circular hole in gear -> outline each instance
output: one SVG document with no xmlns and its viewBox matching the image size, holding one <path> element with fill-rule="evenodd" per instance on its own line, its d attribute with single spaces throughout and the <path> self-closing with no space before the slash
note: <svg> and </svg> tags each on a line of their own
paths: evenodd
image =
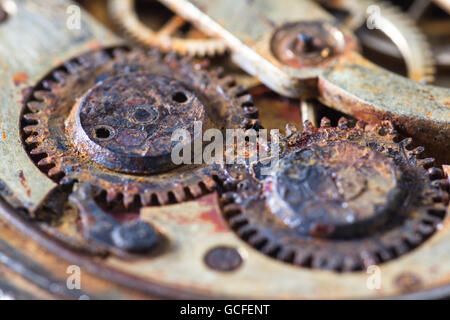
<svg viewBox="0 0 450 320">
<path fill-rule="evenodd" d="M 149 123 L 153 122 L 157 120 L 159 116 L 159 112 L 158 111 L 155 107 L 145 104 L 141 105 L 136 106 L 134 111 L 133 112 L 132 117 L 134 121 L 134 122 L 141 123 Z"/>
<path fill-rule="evenodd" d="M 179 92 L 175 92 L 172 97 L 172 100 L 177 103 L 186 103 L 188 101 L 188 97 L 187 96 L 184 92 L 178 91 Z"/>
<path fill-rule="evenodd" d="M 108 140 L 114 137 L 115 133 L 114 134 L 114 129 L 108 126 L 102 125 L 100 126 L 95 127 L 94 132 L 94 137 L 99 140 Z"/>
</svg>

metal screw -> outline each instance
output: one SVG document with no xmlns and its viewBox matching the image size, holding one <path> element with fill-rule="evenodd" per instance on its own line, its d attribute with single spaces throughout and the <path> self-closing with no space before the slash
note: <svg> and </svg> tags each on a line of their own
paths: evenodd
<svg viewBox="0 0 450 320">
<path fill-rule="evenodd" d="M 126 251 L 136 253 L 142 253 L 147 252 L 154 247 L 157 242 L 158 238 L 157 234 L 153 228 L 148 224 L 142 221 L 138 221 L 133 223 L 121 225 L 115 228 L 114 229 L 111 234 L 112 239 L 115 245 L 119 248 Z"/>
<path fill-rule="evenodd" d="M 300 68 L 306 66 L 312 66 L 319 65 L 329 58 L 342 52 L 347 47 L 344 34 L 334 26 L 325 22 L 319 21 L 312 21 L 308 22 L 302 22 L 284 25 L 275 32 L 271 44 L 271 48 L 274 55 L 281 62 L 295 68 Z"/>
<path fill-rule="evenodd" d="M 222 246 L 224 247 L 217 247 L 212 249 L 206 254 L 204 259 L 207 266 L 216 271 L 229 272 L 233 271 L 239 268 L 243 264 L 243 259 L 239 253 L 235 248 L 228 247 Z"/>
</svg>

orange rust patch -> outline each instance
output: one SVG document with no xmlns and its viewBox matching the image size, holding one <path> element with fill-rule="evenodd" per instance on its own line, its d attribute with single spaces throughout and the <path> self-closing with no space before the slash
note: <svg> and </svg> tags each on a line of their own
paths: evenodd
<svg viewBox="0 0 450 320">
<path fill-rule="evenodd" d="M 2 136 L 4 141 L 6 141 L 7 137 L 6 136 L 6 132 L 4 128 L 3 131 Z"/>
<path fill-rule="evenodd" d="M 218 202 L 217 195 L 218 194 L 214 193 L 203 197 L 198 200 L 205 208 L 212 208 L 202 212 L 199 217 L 200 220 L 214 225 L 214 232 L 225 232 L 229 231 L 228 225 L 223 218 L 220 211 L 218 207 Z"/>
<path fill-rule="evenodd" d="M 28 75 L 24 72 L 22 72 L 15 74 L 13 77 L 13 81 L 16 87 L 24 83 L 29 80 L 29 79 Z"/>
<path fill-rule="evenodd" d="M 227 225 L 218 211 L 214 209 L 213 209 L 206 211 L 202 212 L 199 218 L 203 221 L 210 223 L 214 225 L 214 232 L 226 232 L 228 231 L 228 227 Z"/>
<path fill-rule="evenodd" d="M 22 185 L 24 189 L 26 189 L 27 196 L 30 196 L 31 195 L 31 191 L 27 184 L 27 182 L 22 170 L 19 171 L 19 177 L 21 182 L 21 186 Z"/>
</svg>

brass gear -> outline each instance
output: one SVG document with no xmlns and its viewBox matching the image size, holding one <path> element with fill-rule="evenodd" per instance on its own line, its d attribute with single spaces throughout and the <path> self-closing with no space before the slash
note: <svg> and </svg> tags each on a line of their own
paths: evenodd
<svg viewBox="0 0 450 320">
<path fill-rule="evenodd" d="M 287 139 L 288 145 L 277 165 L 268 177 L 259 177 L 258 164 L 253 166 L 252 170 L 231 168 L 229 172 L 230 179 L 234 179 L 236 188 L 223 194 L 223 212 L 231 227 L 243 239 L 262 252 L 281 261 L 304 267 L 344 272 L 361 270 L 396 258 L 416 248 L 436 231 L 445 216 L 448 192 L 439 187 L 443 174 L 442 170 L 435 168 L 427 169 L 434 159 L 421 159 L 422 147 L 410 149 L 411 139 L 395 142 L 397 135 L 388 121 L 382 126 L 368 127 L 360 120 L 354 128 L 348 128 L 346 119 L 341 119 L 338 127 L 331 127 L 329 120 L 323 118 L 320 129 L 307 122 L 302 134 L 293 134 Z"/>
<path fill-rule="evenodd" d="M 183 55 L 197 56 L 199 57 L 219 55 L 224 53 L 227 49 L 225 43 L 219 39 L 213 39 L 209 38 L 201 39 L 187 38 L 177 37 L 172 35 L 175 31 L 185 25 L 185 21 L 180 16 L 174 16 L 161 30 L 157 31 L 151 29 L 140 21 L 135 11 L 135 0 L 111 0 L 107 6 L 111 16 L 126 35 L 140 44 L 150 47 L 158 47 L 165 51 L 173 50 Z"/>
<path fill-rule="evenodd" d="M 221 176 L 219 165 L 198 164 L 174 166 L 171 162 L 171 135 L 177 128 L 193 131 L 193 121 L 201 121 L 204 128 L 247 128 L 258 126 L 257 111 L 252 102 L 251 96 L 245 93 L 245 88 L 236 86 L 233 78 L 223 76 L 220 70 L 207 71 L 197 64 L 191 64 L 188 58 L 180 59 L 174 52 L 163 55 L 157 50 L 139 50 L 116 49 L 93 51 L 67 62 L 52 72 L 34 88 L 34 92 L 23 113 L 23 138 L 28 152 L 39 168 L 58 183 L 87 182 L 104 191 L 107 201 L 111 203 L 121 202 L 126 206 L 135 203 L 146 205 L 162 205 L 198 197 L 214 189 Z"/>
</svg>

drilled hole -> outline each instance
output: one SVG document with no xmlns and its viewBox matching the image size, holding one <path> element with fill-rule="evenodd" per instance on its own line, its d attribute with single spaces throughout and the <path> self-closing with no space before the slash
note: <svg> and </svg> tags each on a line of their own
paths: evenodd
<svg viewBox="0 0 450 320">
<path fill-rule="evenodd" d="M 172 97 L 172 100 L 177 103 L 184 103 L 188 101 L 188 99 L 187 95 L 183 92 L 179 91 L 180 92 L 176 92 Z"/>
<path fill-rule="evenodd" d="M 94 128 L 94 137 L 98 140 L 107 140 L 111 139 L 114 135 L 114 129 L 108 126 L 103 126 L 105 125 L 101 126 L 98 126 Z"/>
</svg>

